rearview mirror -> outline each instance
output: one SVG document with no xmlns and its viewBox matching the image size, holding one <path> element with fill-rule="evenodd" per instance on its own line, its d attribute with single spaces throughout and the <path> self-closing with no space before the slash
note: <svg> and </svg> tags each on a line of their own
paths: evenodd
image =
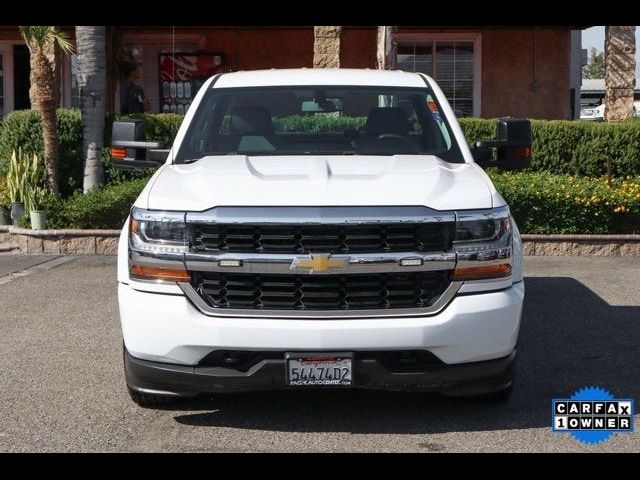
<svg viewBox="0 0 640 480">
<path fill-rule="evenodd" d="M 169 151 L 162 142 L 149 142 L 145 141 L 145 132 L 143 119 L 129 119 L 129 120 L 114 121 L 112 131 L 111 154 L 111 160 L 116 168 L 124 170 L 144 170 L 150 168 L 157 168 L 165 162 L 168 156 Z"/>
<path fill-rule="evenodd" d="M 478 141 L 472 152 L 474 159 L 482 168 L 492 167 L 497 167 L 502 170 L 522 170 L 531 167 L 532 143 L 532 135 L 531 122 L 526 119 L 507 119 L 498 119 L 496 139 L 488 140 Z M 496 149 L 496 160 L 491 160 L 491 149 Z"/>
</svg>

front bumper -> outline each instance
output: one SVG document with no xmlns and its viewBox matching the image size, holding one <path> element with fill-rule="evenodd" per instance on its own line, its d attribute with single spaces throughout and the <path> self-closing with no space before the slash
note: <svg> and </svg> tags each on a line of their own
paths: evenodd
<svg viewBox="0 0 640 480">
<path fill-rule="evenodd" d="M 519 331 L 524 293 L 523 281 L 499 291 L 457 295 L 439 314 L 416 317 L 388 317 L 345 319 L 305 319 L 214 317 L 204 315 L 183 295 L 162 294 L 139 291 L 126 284 L 119 284 L 119 308 L 125 346 L 132 356 L 139 359 L 170 364 L 194 366 L 213 350 L 303 351 L 314 352 L 339 351 L 408 350 L 427 349 L 446 364 L 470 363 L 501 358 L 509 355 L 515 348 Z"/>
<path fill-rule="evenodd" d="M 272 359 L 261 361 L 245 372 L 219 367 L 188 366 L 153 362 L 135 358 L 125 348 L 124 355 L 126 378 L 128 386 L 136 391 L 182 397 L 190 397 L 202 393 L 234 392 L 294 388 L 286 386 L 285 359 Z M 488 361 L 454 365 L 436 365 L 428 367 L 419 372 L 393 372 L 374 358 L 362 358 L 355 352 L 353 366 L 354 378 L 352 388 L 438 392 L 447 395 L 475 395 L 496 392 L 509 388 L 512 384 L 515 372 L 516 350 L 502 358 Z"/>
</svg>

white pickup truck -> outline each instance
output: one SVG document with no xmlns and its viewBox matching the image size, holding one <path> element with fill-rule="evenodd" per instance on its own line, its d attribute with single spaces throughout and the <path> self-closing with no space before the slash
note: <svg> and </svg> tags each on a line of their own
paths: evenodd
<svg viewBox="0 0 640 480">
<path fill-rule="evenodd" d="M 119 239 L 118 291 L 126 380 L 132 399 L 140 405 L 152 405 L 205 393 L 287 388 L 365 388 L 432 391 L 451 396 L 469 396 L 504 401 L 512 390 L 524 293 L 521 240 L 509 208 L 479 164 L 514 170 L 530 165 L 531 129 L 528 120 L 498 120 L 498 139 L 480 142 L 471 150 L 446 99 L 434 80 L 423 74 L 397 71 L 302 69 L 226 73 L 212 77 L 199 90 L 169 150 L 155 142 L 144 141 L 143 123 L 138 119 L 113 123 L 112 159 L 119 167 L 137 169 L 161 164 L 136 201 Z"/>
</svg>

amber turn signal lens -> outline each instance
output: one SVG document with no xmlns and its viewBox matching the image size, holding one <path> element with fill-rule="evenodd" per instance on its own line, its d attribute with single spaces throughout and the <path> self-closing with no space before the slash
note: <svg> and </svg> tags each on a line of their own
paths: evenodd
<svg viewBox="0 0 640 480">
<path fill-rule="evenodd" d="M 470 280 L 494 278 L 510 276 L 512 268 L 510 264 L 504 263 L 499 264 L 487 265 L 469 267 L 455 268 L 453 275 L 453 280 L 459 281 L 460 280 Z"/>
<path fill-rule="evenodd" d="M 127 154 L 127 150 L 124 148 L 116 147 L 112 147 L 111 150 L 111 157 L 116 158 L 126 158 Z"/>
<path fill-rule="evenodd" d="M 183 269 L 178 269 L 159 267 L 155 267 L 139 265 L 132 265 L 130 271 L 131 277 L 136 279 L 153 280 L 161 280 L 179 282 L 190 282 L 190 276 L 189 272 Z"/>
</svg>

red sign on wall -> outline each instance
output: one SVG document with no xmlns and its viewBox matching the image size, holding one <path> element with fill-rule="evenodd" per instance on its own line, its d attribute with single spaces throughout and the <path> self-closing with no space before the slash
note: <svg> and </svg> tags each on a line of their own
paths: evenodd
<svg viewBox="0 0 640 480">
<path fill-rule="evenodd" d="M 204 54 L 200 53 L 161 53 L 159 57 L 160 73 L 160 108 L 162 113 L 174 113 L 183 114 L 187 111 L 200 87 L 211 76 L 221 71 L 223 62 L 223 54 L 213 53 Z"/>
</svg>

